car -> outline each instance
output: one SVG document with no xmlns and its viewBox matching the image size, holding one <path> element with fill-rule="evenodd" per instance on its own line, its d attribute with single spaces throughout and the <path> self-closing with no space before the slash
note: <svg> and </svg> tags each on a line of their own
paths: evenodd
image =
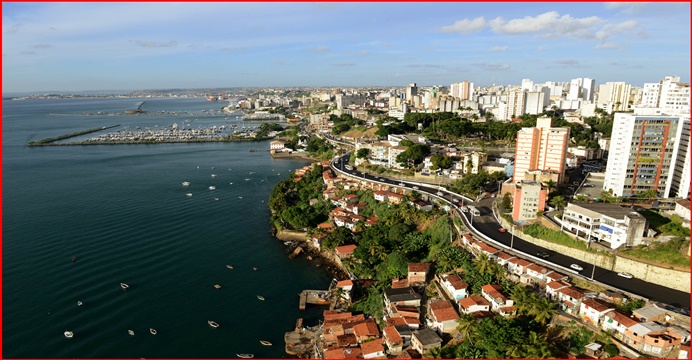
<svg viewBox="0 0 692 360">
<path fill-rule="evenodd" d="M 536 255 L 539 257 L 544 258 L 544 259 L 549 257 L 550 256 L 547 252 L 539 251 L 538 251 Z"/>
<path fill-rule="evenodd" d="M 385 179 L 381 178 L 379 178 L 379 181 L 385 181 Z"/>
<path fill-rule="evenodd" d="M 413 189 L 418 190 L 419 188 L 417 186 L 413 186 Z"/>
<path fill-rule="evenodd" d="M 624 278 L 628 279 L 632 279 L 634 277 L 633 275 L 629 273 L 619 272 L 617 275 Z"/>
<path fill-rule="evenodd" d="M 443 196 L 444 194 L 440 191 L 438 191 L 437 194 L 439 196 Z"/>
<path fill-rule="evenodd" d="M 504 228 L 499 228 L 498 231 L 502 233 L 505 233 L 507 230 Z"/>
<path fill-rule="evenodd" d="M 404 183 L 400 183 L 397 185 L 401 186 L 405 186 L 405 184 Z"/>
<path fill-rule="evenodd" d="M 578 271 L 582 271 L 583 269 L 582 267 L 576 264 L 571 264 L 570 267 L 571 268 Z"/>
</svg>

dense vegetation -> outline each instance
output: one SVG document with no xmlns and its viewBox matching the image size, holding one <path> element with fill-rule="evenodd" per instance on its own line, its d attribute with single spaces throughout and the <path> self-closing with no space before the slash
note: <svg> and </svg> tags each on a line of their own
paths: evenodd
<svg viewBox="0 0 692 360">
<path fill-rule="evenodd" d="M 472 197 L 475 197 L 484 191 L 496 191 L 498 187 L 498 182 L 505 179 L 505 172 L 494 172 L 490 174 L 484 171 L 482 171 L 476 174 L 467 174 L 461 179 L 455 181 L 448 189 L 457 193 Z"/>
<path fill-rule="evenodd" d="M 327 219 L 327 215 L 330 210 L 330 204 L 322 200 L 322 191 L 323 187 L 322 172 L 322 167 L 319 165 L 313 165 L 313 169 L 307 172 L 303 178 L 299 181 L 295 182 L 295 173 L 291 174 L 289 178 L 278 183 L 274 188 L 270 196 L 269 205 L 274 212 L 273 223 L 277 224 L 275 220 L 279 220 L 282 226 L 296 229 L 300 229 L 308 227 L 313 227 Z M 310 205 L 310 201 L 315 199 L 314 205 Z"/>
</svg>

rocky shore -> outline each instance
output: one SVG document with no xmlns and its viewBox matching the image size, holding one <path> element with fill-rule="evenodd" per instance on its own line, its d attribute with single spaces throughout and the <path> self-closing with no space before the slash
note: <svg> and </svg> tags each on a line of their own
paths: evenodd
<svg viewBox="0 0 692 360">
<path fill-rule="evenodd" d="M 318 249 L 308 241 L 307 233 L 301 231 L 289 230 L 284 230 L 277 232 L 275 236 L 282 241 L 290 241 L 295 243 L 294 247 L 290 247 L 291 252 L 295 248 L 299 246 L 303 249 L 304 255 L 318 267 L 322 268 L 335 278 L 338 280 L 342 280 L 349 279 L 349 274 L 339 263 L 332 252 Z"/>
</svg>

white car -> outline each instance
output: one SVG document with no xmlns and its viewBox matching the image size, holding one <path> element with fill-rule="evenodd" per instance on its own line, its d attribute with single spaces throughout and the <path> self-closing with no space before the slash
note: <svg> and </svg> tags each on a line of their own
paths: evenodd
<svg viewBox="0 0 692 360">
<path fill-rule="evenodd" d="M 570 267 L 575 270 L 580 271 L 584 270 L 583 269 L 582 267 L 576 264 L 571 264 Z"/>
<path fill-rule="evenodd" d="M 628 273 L 625 273 L 621 272 L 617 274 L 618 276 L 628 279 L 632 279 L 634 276 L 632 274 Z"/>
<path fill-rule="evenodd" d="M 413 186 L 413 189 L 418 190 L 419 188 L 417 186 Z"/>
</svg>

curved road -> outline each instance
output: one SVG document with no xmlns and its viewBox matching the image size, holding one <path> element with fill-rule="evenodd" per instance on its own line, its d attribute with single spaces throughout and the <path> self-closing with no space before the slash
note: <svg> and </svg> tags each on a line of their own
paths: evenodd
<svg viewBox="0 0 692 360">
<path fill-rule="evenodd" d="M 689 316 L 690 302 L 690 294 L 634 278 L 626 279 L 617 275 L 617 273 L 570 257 L 541 247 L 512 235 L 511 229 L 504 233 L 499 231 L 500 225 L 494 218 L 491 206 L 493 198 L 484 199 L 473 203 L 469 199 L 434 186 L 395 180 L 363 173 L 347 168 L 350 153 L 334 159 L 331 164 L 332 169 L 353 176 L 389 185 L 411 189 L 439 198 L 452 205 L 458 214 L 462 214 L 467 224 L 471 223 L 470 228 L 507 247 L 511 247 L 516 252 L 523 253 L 523 257 L 540 264 L 546 264 L 564 268 L 563 272 L 589 280 L 593 280 L 617 289 L 641 296 L 648 299 L 683 309 L 683 313 Z M 480 216 L 472 216 L 468 213 L 461 213 L 459 206 L 461 200 L 465 204 L 475 206 L 480 212 Z M 544 252 L 550 255 L 545 260 L 536 256 L 537 252 Z M 583 271 L 577 271 L 570 268 L 570 264 L 576 264 L 582 267 Z"/>
</svg>

